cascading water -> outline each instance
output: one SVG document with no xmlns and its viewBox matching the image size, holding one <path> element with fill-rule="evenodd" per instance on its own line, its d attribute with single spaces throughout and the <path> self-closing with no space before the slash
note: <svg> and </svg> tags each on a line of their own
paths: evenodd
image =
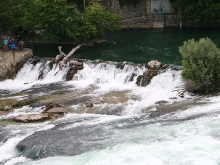
<svg viewBox="0 0 220 165">
<path fill-rule="evenodd" d="M 26 63 L 13 80 L 7 80 L 0 82 L 1 100 L 6 100 L 10 98 L 16 98 L 23 99 L 29 97 L 38 97 L 58 95 L 58 99 L 52 101 L 66 100 L 69 94 L 71 99 L 68 100 L 68 105 L 71 109 L 65 116 L 56 120 L 33 124 L 19 124 L 12 122 L 12 118 L 21 114 L 42 113 L 44 106 L 25 106 L 14 110 L 0 117 L 1 122 L 0 133 L 0 160 L 1 164 L 10 165 L 40 165 L 49 164 L 58 165 L 62 164 L 69 165 L 75 164 L 92 165 L 115 164 L 113 165 L 132 164 L 156 165 L 181 164 L 220 164 L 219 117 L 219 96 L 201 97 L 191 96 L 186 92 L 184 98 L 179 97 L 178 92 L 174 90 L 183 84 L 181 77 L 181 71 L 172 70 L 171 68 L 153 78 L 150 84 L 145 87 L 140 87 L 136 85 L 137 75 L 142 75 L 146 68 L 141 65 L 126 65 L 121 69 L 113 62 L 103 62 L 96 64 L 92 61 L 85 61 L 83 70 L 78 70 L 71 81 L 66 81 L 65 77 L 69 68 L 61 70 L 55 64 L 51 70 L 48 66 L 48 61 L 43 60 L 35 64 L 30 61 Z M 95 104 L 90 108 L 85 107 L 83 100 L 76 104 L 74 100 L 78 98 L 87 98 Z M 167 104 L 156 104 L 163 102 Z M 60 97 L 66 93 L 65 97 Z"/>
</svg>

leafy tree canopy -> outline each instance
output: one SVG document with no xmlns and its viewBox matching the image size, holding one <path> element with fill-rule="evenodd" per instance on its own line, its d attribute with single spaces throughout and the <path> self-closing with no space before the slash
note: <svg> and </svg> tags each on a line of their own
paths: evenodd
<svg viewBox="0 0 220 165">
<path fill-rule="evenodd" d="M 120 28 L 121 21 L 121 17 L 117 15 L 111 14 L 104 9 L 99 3 L 94 1 L 88 4 L 88 5 L 84 13 L 82 9 L 83 1 L 75 0 L 18 0 L 1 0 L 0 5 L 0 31 L 8 31 L 15 32 L 19 30 L 31 32 L 37 32 L 44 38 L 45 42 L 58 41 L 62 38 L 71 38 L 75 42 L 97 37 L 104 36 L 106 30 L 116 30 Z M 80 7 L 79 3 L 82 4 Z"/>
<path fill-rule="evenodd" d="M 215 26 L 219 26 L 220 24 L 220 17 L 219 13 L 220 5 L 220 1 L 218 0 L 170 0 L 171 3 L 176 11 L 176 12 L 181 8 L 182 21 L 183 21 L 190 24 L 202 25 L 206 26 L 210 25 Z"/>
</svg>

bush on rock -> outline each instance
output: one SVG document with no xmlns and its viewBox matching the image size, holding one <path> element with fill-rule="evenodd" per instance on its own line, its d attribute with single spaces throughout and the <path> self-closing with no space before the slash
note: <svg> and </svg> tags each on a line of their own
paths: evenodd
<svg viewBox="0 0 220 165">
<path fill-rule="evenodd" d="M 214 43 L 208 38 L 203 38 L 198 41 L 196 41 L 193 39 L 184 42 L 183 46 L 179 47 L 179 52 L 181 53 L 182 57 L 182 64 L 184 68 L 182 74 L 183 79 L 186 80 L 186 84 L 189 84 L 186 86 L 190 86 L 190 90 L 194 92 L 198 92 L 209 91 L 218 90 L 220 86 L 220 51 Z"/>
</svg>

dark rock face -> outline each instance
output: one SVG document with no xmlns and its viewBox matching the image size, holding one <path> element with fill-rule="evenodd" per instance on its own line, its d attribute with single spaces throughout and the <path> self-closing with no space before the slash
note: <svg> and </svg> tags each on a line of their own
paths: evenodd
<svg viewBox="0 0 220 165">
<path fill-rule="evenodd" d="M 145 87 L 146 86 L 150 83 L 150 78 L 143 75 L 139 75 L 137 79 L 136 84 L 139 86 Z"/>
<path fill-rule="evenodd" d="M 75 73 L 76 75 L 77 71 L 77 67 L 76 66 L 72 66 L 72 68 L 71 66 L 68 72 L 67 71 L 66 80 L 68 81 L 72 80 L 72 79 Z"/>
</svg>

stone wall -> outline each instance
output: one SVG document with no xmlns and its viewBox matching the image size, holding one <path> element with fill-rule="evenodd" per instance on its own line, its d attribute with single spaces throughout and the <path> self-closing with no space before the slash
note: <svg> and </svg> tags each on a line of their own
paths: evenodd
<svg viewBox="0 0 220 165">
<path fill-rule="evenodd" d="M 18 71 L 23 65 L 23 64 L 27 62 L 27 60 L 31 58 L 33 55 L 32 49 L 25 49 L 21 51 L 17 50 L 14 52 L 4 52 L 0 50 L 0 80 L 2 80 L 10 78 L 14 78 Z"/>
<path fill-rule="evenodd" d="M 119 0 L 99 0 L 99 1 L 109 12 L 120 15 L 123 17 L 123 21 L 122 28 L 152 28 L 153 26 L 153 21 L 164 21 L 164 26 L 167 27 L 174 27 L 179 26 L 179 22 L 178 19 L 177 14 L 175 14 L 173 9 L 169 10 L 171 11 L 170 13 L 160 14 L 152 14 L 151 9 L 151 0 L 142 0 L 135 6 L 131 4 L 127 4 L 122 7 L 120 7 Z"/>
</svg>

